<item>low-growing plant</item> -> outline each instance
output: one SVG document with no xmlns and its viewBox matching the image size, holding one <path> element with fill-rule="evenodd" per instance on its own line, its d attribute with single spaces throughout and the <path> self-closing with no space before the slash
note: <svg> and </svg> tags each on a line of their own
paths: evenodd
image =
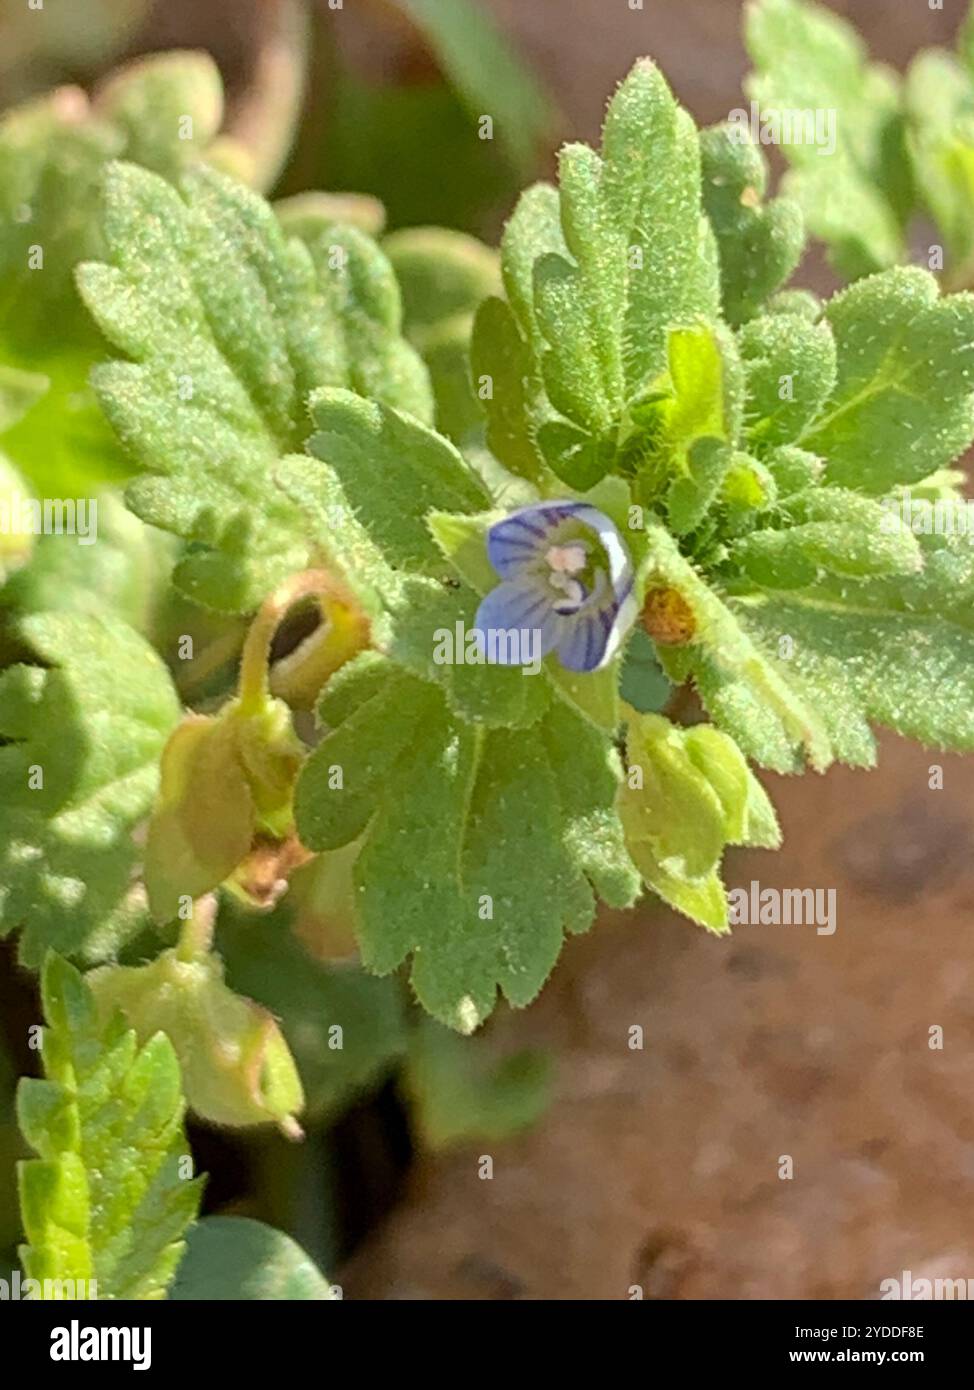
<svg viewBox="0 0 974 1390">
<path fill-rule="evenodd" d="M 650 59 L 639 60 L 608 103 L 599 151 L 575 142 L 560 150 L 557 181 L 527 188 L 507 221 L 498 254 L 467 235 L 428 227 L 384 232 L 374 199 L 313 191 L 271 203 L 251 186 L 247 151 L 221 136 L 221 83 L 202 55 L 161 55 L 119 72 L 91 101 L 72 89 L 12 110 L 0 122 L 3 670 L 0 680 L 0 929 L 18 933 L 20 965 L 43 973 L 43 1078 L 20 1083 L 19 1125 L 36 1155 L 19 1169 L 26 1277 L 93 1282 L 100 1297 L 206 1297 L 208 1271 L 241 1265 L 240 1297 L 334 1297 L 294 1242 L 251 1222 L 195 1218 L 201 1194 L 182 1117 L 239 1127 L 272 1124 L 295 1139 L 395 1072 L 422 1144 L 507 1134 L 532 1121 L 546 1101 L 549 1063 L 535 1053 L 498 1061 L 475 1034 L 501 1000 L 523 1008 L 539 994 L 569 935 L 590 929 L 599 903 L 628 910 L 647 892 L 718 935 L 730 929 L 720 862 L 728 845 L 777 847 L 781 832 L 757 768 L 784 775 L 876 762 L 876 726 L 953 750 L 974 748 L 974 549 L 955 465 L 974 439 L 974 26 L 967 24 L 957 53 L 921 53 L 904 80 L 870 63 L 849 25 L 802 0 L 760 0 L 748 10 L 754 116 L 699 131 Z M 791 169 L 772 197 L 764 151 L 786 113 L 832 112 L 830 150 L 804 140 L 781 147 Z M 812 233 L 851 283 L 826 301 L 789 285 Z M 707 723 L 670 718 L 682 688 L 696 695 Z M 192 1251 L 172 1287 L 188 1229 Z"/>
</svg>

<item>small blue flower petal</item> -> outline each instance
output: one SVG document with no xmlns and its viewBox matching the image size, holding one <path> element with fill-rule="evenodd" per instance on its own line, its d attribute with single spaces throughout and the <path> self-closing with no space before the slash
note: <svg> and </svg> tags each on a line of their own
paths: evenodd
<svg viewBox="0 0 974 1390">
<path fill-rule="evenodd" d="M 490 563 L 502 578 L 510 578 L 524 567 L 543 560 L 545 552 L 551 541 L 551 535 L 557 524 L 537 514 L 539 509 L 533 506 L 520 509 L 492 526 L 488 532 L 487 545 Z"/>
<path fill-rule="evenodd" d="M 597 670 L 612 659 L 636 616 L 633 569 L 628 551 L 612 519 L 588 503 L 569 500 L 539 503 L 519 509 L 491 526 L 487 539 L 488 558 L 503 582 L 481 602 L 475 625 L 481 631 L 539 630 L 542 654 L 554 649 L 565 668 L 583 673 Z M 566 521 L 576 521 L 593 534 L 591 542 L 580 542 L 589 559 L 577 567 L 570 562 L 570 548 L 579 541 L 577 530 L 563 528 Z M 589 585 L 593 566 L 595 583 Z"/>
<path fill-rule="evenodd" d="M 498 664 L 510 664 L 511 651 L 505 642 L 491 644 L 488 639 L 490 633 L 519 633 L 519 640 L 514 649 L 522 658 L 515 664 L 527 664 L 546 655 L 553 649 L 559 637 L 559 622 L 552 609 L 550 597 L 539 579 L 527 578 L 504 581 L 483 598 L 477 611 L 474 627 L 481 635 L 481 645 L 488 651 L 496 651 Z M 529 639 L 526 634 L 536 634 Z"/>
</svg>

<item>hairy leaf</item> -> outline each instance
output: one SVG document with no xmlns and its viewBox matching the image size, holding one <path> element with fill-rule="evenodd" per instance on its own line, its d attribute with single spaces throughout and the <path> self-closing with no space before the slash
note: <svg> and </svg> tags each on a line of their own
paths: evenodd
<svg viewBox="0 0 974 1390">
<path fill-rule="evenodd" d="M 437 690 L 371 656 L 358 658 L 337 675 L 319 710 L 330 731 L 308 762 L 298 782 L 295 810 L 301 840 L 312 848 L 331 849 L 368 832 L 354 871 L 359 892 L 359 937 L 364 965 L 376 973 L 387 974 L 412 952 L 412 986 L 428 1011 L 460 1031 L 472 1031 L 492 1009 L 498 984 L 512 1004 L 526 1005 L 540 989 L 560 950 L 564 932 L 586 930 L 595 910 L 591 883 L 610 904 L 631 903 L 636 887 L 613 806 L 618 773 L 610 740 L 560 702 L 530 731 L 478 730 L 455 721 Z"/>
<path fill-rule="evenodd" d="M 43 665 L 17 665 L 0 674 L 0 732 L 8 742 L 0 748 L 0 924 L 5 933 L 21 927 L 20 959 L 37 967 L 49 945 L 91 961 L 105 958 L 140 921 L 142 910 L 131 890 L 137 851 L 131 831 L 148 812 L 158 785 L 158 761 L 165 739 L 179 716 L 179 704 L 163 664 L 144 640 L 114 617 L 63 613 L 24 618 L 19 631 Z"/>
<path fill-rule="evenodd" d="M 27 1276 L 36 1280 L 84 1280 L 90 1298 L 135 1300 L 163 1298 L 184 1250 L 184 1236 L 198 1209 L 202 1180 L 187 1175 L 193 1171 L 183 1124 L 179 1066 L 170 1041 L 159 1032 L 138 1048 L 135 1035 L 116 1020 L 100 1027 L 88 984 L 67 962 L 52 953 L 45 962 L 42 990 L 46 1024 L 42 1052 L 44 1078 L 21 1081 L 16 1105 L 22 1133 L 40 1157 L 19 1164 L 20 1202 L 27 1242 L 20 1251 Z"/>
<path fill-rule="evenodd" d="M 108 159 L 127 157 L 172 178 L 206 153 L 223 116 L 222 86 L 218 70 L 207 54 L 187 52 L 155 55 L 123 67 L 89 100 L 80 89 L 67 87 L 8 111 L 0 125 L 0 360 L 45 376 L 50 386 L 43 410 L 30 413 L 4 443 L 13 458 L 42 492 L 62 496 L 126 474 L 130 469 L 98 410 L 87 380 L 90 364 L 102 355 L 104 345 L 77 298 L 72 273 L 81 259 L 101 257 L 105 251 L 98 210 L 102 172 Z"/>
<path fill-rule="evenodd" d="M 104 332 L 132 360 L 101 365 L 93 376 L 100 401 L 126 447 L 145 475 L 131 483 L 126 500 L 141 517 L 192 542 L 174 577 L 186 595 L 221 611 L 247 611 L 284 576 L 302 567 L 309 552 L 299 513 L 273 483 L 276 463 L 304 442 L 308 396 L 317 387 L 350 385 L 423 414 L 431 407 L 421 366 L 399 339 L 399 295 L 385 259 L 363 234 L 346 227 L 311 251 L 301 242 L 287 239 L 266 202 L 213 170 L 197 169 L 183 181 L 181 195 L 158 177 L 125 164 L 111 169 L 106 192 L 105 232 L 112 264 L 88 264 L 78 272 L 82 293 Z"/>
<path fill-rule="evenodd" d="M 783 187 L 800 203 L 810 232 L 826 242 L 837 267 L 851 277 L 895 264 L 904 254 L 902 223 L 912 200 L 897 82 L 889 70 L 866 62 L 864 44 L 848 23 L 824 7 L 801 0 L 758 0 L 747 11 L 746 41 L 755 69 L 746 83 L 775 139 L 775 121 L 783 123 L 776 135 L 793 170 Z M 784 139 L 784 119 L 800 124 L 801 136 Z"/>
<path fill-rule="evenodd" d="M 626 735 L 628 767 L 619 805 L 628 847 L 646 883 L 670 905 L 718 934 L 728 930 L 727 900 L 719 872 L 720 861 L 726 845 L 741 844 L 778 848 L 781 837 L 771 804 L 732 738 L 705 724 L 682 730 L 657 714 L 637 714 L 633 711 Z"/>
<path fill-rule="evenodd" d="M 896 484 L 915 483 L 953 462 L 974 439 L 974 294 L 958 294 L 940 298 L 935 278 L 925 271 L 912 267 L 895 269 L 867 279 L 838 294 L 827 306 L 826 315 L 835 337 L 837 353 L 837 386 L 824 410 L 796 442 L 825 458 L 827 480 L 880 496 Z"/>
<path fill-rule="evenodd" d="M 715 233 L 720 258 L 721 292 L 724 316 L 730 324 L 739 324 L 754 316 L 797 268 L 805 245 L 804 220 L 798 204 L 787 197 L 764 202 L 768 181 L 768 167 L 763 152 L 729 123 L 700 132 L 704 207 Z"/>
</svg>

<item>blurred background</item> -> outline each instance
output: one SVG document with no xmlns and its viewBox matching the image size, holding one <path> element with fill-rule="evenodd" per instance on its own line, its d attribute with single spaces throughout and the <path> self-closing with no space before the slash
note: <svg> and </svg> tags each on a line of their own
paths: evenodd
<svg viewBox="0 0 974 1390">
<path fill-rule="evenodd" d="M 498 1014 L 484 1043 L 499 1058 L 529 1046 L 551 1055 L 554 1081 L 545 1115 L 516 1138 L 417 1145 L 393 1080 L 296 1149 L 275 1138 L 243 1141 L 197 1129 L 193 1144 L 212 1177 L 206 1208 L 261 1216 L 289 1229 L 353 1297 L 461 1299 L 625 1298 L 634 1284 L 649 1298 L 875 1298 L 885 1277 L 974 1277 L 974 1115 L 971 1060 L 974 1037 L 973 765 L 885 739 L 878 772 L 767 780 L 785 830 L 779 854 L 731 853 L 727 884 L 836 888 L 838 928 L 828 937 L 809 927 L 745 926 L 720 943 L 661 908 L 604 917 L 589 936 L 569 942 L 552 981 L 530 1011 Z M 226 127 L 260 153 L 277 197 L 312 188 L 373 194 L 386 206 L 389 228 L 436 222 L 494 241 L 520 187 L 552 169 L 552 153 L 565 137 L 596 141 L 606 97 L 639 55 L 651 53 L 700 124 L 717 121 L 742 102 L 741 4 L 722 0 L 482 0 L 452 5 L 433 0 L 227 0 L 47 0 L 43 42 L 25 5 L 5 4 L 0 22 L 0 97 L 4 106 L 65 81 L 87 86 L 120 61 L 164 48 L 206 48 L 221 65 L 229 97 Z M 835 0 L 831 7 L 853 19 L 877 57 L 901 68 L 919 46 L 949 43 L 966 7 L 960 0 Z M 0 1054 L 0 1170 L 6 1183 L 17 1148 L 11 1105 L 14 1067 Z M 4 996 L 7 1034 L 12 1037 L 35 1017 L 33 1002 Z M 16 1242 L 15 1204 L 0 1192 L 0 1248 Z M 823 291 L 833 283 L 814 254 L 798 278 Z M 477 140 L 479 114 L 495 114 L 495 140 Z M 929 790 L 931 765 L 943 766 L 943 790 Z M 495 1161 L 491 1181 L 477 1176 L 483 1153 Z M 927 1046 L 932 1026 L 944 1029 L 943 1050 Z M 794 1178 L 778 1179 L 782 1156 L 793 1159 Z M 643 1049 L 629 1049 L 632 1026 L 643 1029 Z"/>
</svg>

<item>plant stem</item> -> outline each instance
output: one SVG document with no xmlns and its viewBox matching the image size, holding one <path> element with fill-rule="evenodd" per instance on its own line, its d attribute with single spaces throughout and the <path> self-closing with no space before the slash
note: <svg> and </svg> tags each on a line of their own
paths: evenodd
<svg viewBox="0 0 974 1390">
<path fill-rule="evenodd" d="M 216 921 L 217 901 L 215 893 L 211 892 L 194 901 L 192 914 L 182 925 L 176 949 L 176 955 L 179 960 L 188 963 L 199 960 L 208 954 L 212 947 Z"/>
<path fill-rule="evenodd" d="M 353 602 L 342 584 L 325 570 L 307 570 L 291 577 L 270 595 L 258 612 L 247 634 L 242 651 L 239 685 L 239 704 L 242 714 L 253 714 L 259 711 L 268 697 L 268 670 L 271 644 L 277 628 L 291 607 L 303 598 L 319 595 L 330 595 L 346 602 Z"/>
</svg>

